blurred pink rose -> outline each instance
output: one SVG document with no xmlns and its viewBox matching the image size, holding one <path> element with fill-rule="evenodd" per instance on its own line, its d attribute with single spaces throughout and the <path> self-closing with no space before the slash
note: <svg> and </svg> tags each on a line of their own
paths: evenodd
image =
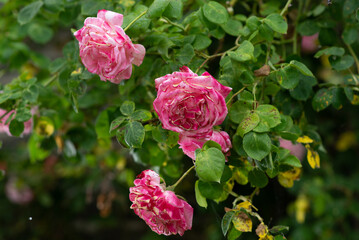
<svg viewBox="0 0 359 240">
<path fill-rule="evenodd" d="M 74 35 L 79 42 L 80 54 L 83 63 L 90 73 L 98 74 L 103 81 L 107 80 L 117 84 L 121 82 L 122 80 L 130 78 L 132 73 L 132 64 L 141 65 L 145 54 L 145 48 L 139 44 L 134 44 L 121 27 L 123 20 L 123 15 L 115 12 L 104 10 L 99 10 L 96 18 L 92 17 L 85 18 L 84 27 L 74 33 Z"/>
<path fill-rule="evenodd" d="M 147 223 L 154 232 L 165 235 L 178 234 L 182 236 L 186 230 L 190 230 L 192 226 L 193 208 L 185 201 L 177 197 L 174 192 L 165 190 L 165 186 L 160 183 L 160 178 L 158 174 L 151 170 L 145 170 L 140 174 L 134 182 L 135 186 L 130 188 L 130 193 L 129 198 L 133 203 L 131 206 L 135 213 Z"/>
<path fill-rule="evenodd" d="M 206 72 L 199 76 L 191 71 L 188 67 L 185 66 L 180 69 L 181 71 L 166 75 L 155 80 L 156 88 L 158 92 L 157 97 L 153 104 L 154 108 L 158 115 L 164 129 L 175 131 L 187 136 L 194 136 L 198 138 L 203 137 L 211 136 L 213 126 L 221 124 L 225 118 L 228 112 L 225 101 L 225 97 L 229 94 L 231 88 L 222 85 L 214 78 L 210 74 Z"/>
<path fill-rule="evenodd" d="M 4 132 L 8 134 L 10 136 L 12 136 L 10 132 L 9 127 L 10 122 L 7 124 L 5 124 L 5 123 L 10 116 L 14 111 L 15 110 L 12 110 L 1 119 L 0 126 L 0 133 Z M 32 121 L 32 117 L 31 119 L 25 122 L 24 123 L 24 130 L 22 134 L 22 135 L 26 135 L 30 133 L 31 133 L 33 124 Z M 7 112 L 6 110 L 0 109 L 0 116 L 1 116 Z M 14 114 L 13 118 L 15 116 Z"/>
<path fill-rule="evenodd" d="M 7 182 L 5 188 L 5 192 L 7 197 L 11 202 L 16 204 L 23 205 L 28 203 L 31 202 L 34 196 L 32 191 L 27 184 L 18 180 L 17 178 L 11 177 Z"/>
<path fill-rule="evenodd" d="M 308 36 L 304 36 L 302 37 L 301 48 L 304 53 L 313 53 L 317 51 L 318 49 L 319 41 L 318 43 L 318 38 L 319 34 L 317 33 L 313 34 L 315 35 Z"/>
<path fill-rule="evenodd" d="M 210 137 L 200 138 L 190 137 L 180 134 L 178 143 L 185 154 L 194 160 L 195 160 L 195 150 L 199 148 L 202 148 L 205 142 L 211 140 L 216 142 L 221 146 L 222 150 L 222 151 L 226 156 L 230 156 L 230 150 L 232 146 L 230 138 L 226 131 L 213 131 L 212 135 Z"/>
<path fill-rule="evenodd" d="M 303 160 L 304 156 L 305 158 L 306 151 L 305 147 L 301 144 L 299 143 L 293 144 L 291 141 L 280 138 L 279 140 L 280 142 L 280 147 L 284 148 L 291 151 L 290 152 L 290 153 L 295 156 L 300 160 Z"/>
</svg>

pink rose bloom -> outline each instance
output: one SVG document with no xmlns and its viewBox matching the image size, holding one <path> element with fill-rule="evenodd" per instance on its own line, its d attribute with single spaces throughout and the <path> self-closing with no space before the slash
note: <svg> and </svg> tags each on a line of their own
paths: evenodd
<svg viewBox="0 0 359 240">
<path fill-rule="evenodd" d="M 193 208 L 185 201 L 177 197 L 174 192 L 165 190 L 164 184 L 160 184 L 160 178 L 158 174 L 151 170 L 145 170 L 140 174 L 134 182 L 135 186 L 130 188 L 130 193 L 129 198 L 133 203 L 131 206 L 135 213 L 147 223 L 154 232 L 165 235 L 178 234 L 182 236 L 186 230 L 190 230 L 192 226 Z"/>
<path fill-rule="evenodd" d="M 11 111 L 1 119 L 0 126 L 0 133 L 4 132 L 8 134 L 10 136 L 12 136 L 10 132 L 9 127 L 10 122 L 7 124 L 5 124 L 5 123 L 13 112 L 15 111 L 13 110 Z M 32 121 L 32 119 L 28 120 L 29 121 L 24 122 L 24 130 L 22 134 L 22 135 L 26 135 L 30 133 L 31 133 L 33 124 Z M 7 112 L 6 110 L 0 109 L 0 116 L 1 116 Z M 15 114 L 13 117 L 14 118 Z"/>
<path fill-rule="evenodd" d="M 226 106 L 225 99 L 231 90 L 231 88 L 222 85 L 214 78 L 210 74 L 206 72 L 199 76 L 191 71 L 188 67 L 183 66 L 180 72 L 175 72 L 156 79 L 155 81 L 157 92 L 157 97 L 153 104 L 154 108 L 158 115 L 164 129 L 171 130 L 189 136 L 204 137 L 211 136 L 213 126 L 221 124 L 225 118 L 228 111 Z"/>
<path fill-rule="evenodd" d="M 280 138 L 279 140 L 280 142 L 280 147 L 284 148 L 288 150 L 290 150 L 290 154 L 294 155 L 295 156 L 300 160 L 303 160 L 304 156 L 305 158 L 306 151 L 305 147 L 301 144 L 299 143 L 293 144 L 291 141 Z"/>
<path fill-rule="evenodd" d="M 216 142 L 221 146 L 222 150 L 222 151 L 226 156 L 230 156 L 230 150 L 232 147 L 231 141 L 229 135 L 224 131 L 213 131 L 212 135 L 210 137 L 200 138 L 190 137 L 180 134 L 178 144 L 179 142 L 180 147 L 186 155 L 195 160 L 195 150 L 199 148 L 201 149 L 206 141 L 212 140 L 212 141 Z"/>
<path fill-rule="evenodd" d="M 318 49 L 318 33 L 313 34 L 315 35 L 308 36 L 304 36 L 302 37 L 301 48 L 304 53 L 313 53 L 317 51 Z"/>
<path fill-rule="evenodd" d="M 107 80 L 117 84 L 121 82 L 122 80 L 130 78 L 132 73 L 132 64 L 141 65 L 145 54 L 145 48 L 139 44 L 134 44 L 121 27 L 123 20 L 123 15 L 115 12 L 104 10 L 99 10 L 96 18 L 92 17 L 85 18 L 84 27 L 74 33 L 74 35 L 79 42 L 80 56 L 85 67 L 92 73 L 98 74 L 103 81 Z"/>
<path fill-rule="evenodd" d="M 20 182 L 15 178 L 10 178 L 6 184 L 5 188 L 5 192 L 8 199 L 13 203 L 21 205 L 24 205 L 32 201 L 32 200 L 34 196 L 32 191 L 26 183 Z"/>
</svg>

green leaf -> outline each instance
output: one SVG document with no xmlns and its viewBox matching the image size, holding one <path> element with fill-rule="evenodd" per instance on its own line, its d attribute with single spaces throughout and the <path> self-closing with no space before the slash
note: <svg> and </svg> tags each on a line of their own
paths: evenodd
<svg viewBox="0 0 359 240">
<path fill-rule="evenodd" d="M 229 240 L 236 240 L 241 236 L 242 232 L 237 230 L 237 229 L 233 227 L 229 230 L 227 238 Z"/>
<path fill-rule="evenodd" d="M 246 21 L 246 25 L 251 32 L 252 32 L 256 31 L 261 24 L 260 19 L 259 21 L 258 17 L 254 16 L 250 16 Z"/>
<path fill-rule="evenodd" d="M 269 129 L 274 127 L 281 123 L 281 120 L 279 112 L 275 106 L 271 105 L 264 104 L 257 107 L 256 112 L 258 115 L 260 119 L 258 126 L 253 130 L 259 132 L 264 132 L 269 131 Z"/>
<path fill-rule="evenodd" d="M 166 142 L 168 137 L 168 133 L 167 131 L 163 129 L 161 125 L 157 125 L 159 126 L 153 128 L 152 131 L 152 135 L 153 139 L 160 143 L 162 143 Z"/>
<path fill-rule="evenodd" d="M 31 103 L 35 103 L 37 100 L 39 93 L 38 87 L 35 85 L 33 85 L 31 86 L 23 92 L 23 99 L 24 99 L 30 102 Z"/>
<path fill-rule="evenodd" d="M 341 57 L 340 58 L 335 56 L 330 56 L 329 59 L 331 65 L 333 69 L 337 70 L 335 71 L 340 71 L 345 70 L 351 67 L 354 63 L 354 59 L 352 56 L 348 55 L 345 55 Z"/>
<path fill-rule="evenodd" d="M 182 66 L 188 64 L 195 55 L 194 49 L 193 48 L 191 44 L 186 44 L 183 48 L 182 47 L 178 53 L 177 58 Z"/>
<path fill-rule="evenodd" d="M 285 164 L 291 166 L 300 168 L 301 167 L 302 167 L 300 160 L 295 156 L 293 155 L 289 155 L 283 159 L 280 160 L 281 165 L 282 164 Z"/>
<path fill-rule="evenodd" d="M 244 117 L 248 115 L 253 108 L 254 100 L 253 101 L 253 96 L 250 92 L 246 91 L 244 91 L 238 96 L 240 97 L 239 101 L 235 102 L 231 107 L 229 111 L 229 116 L 231 120 L 235 123 L 239 124 L 244 118 Z"/>
<path fill-rule="evenodd" d="M 266 133 L 261 133 L 249 132 L 244 136 L 243 141 L 243 147 L 246 153 L 252 158 L 259 161 L 261 160 L 268 155 L 271 149 L 271 141 L 269 137 Z"/>
<path fill-rule="evenodd" d="M 28 5 L 21 9 L 17 17 L 17 21 L 22 25 L 27 23 L 31 21 L 33 19 L 40 9 L 42 7 L 43 3 L 42 1 L 37 1 Z"/>
<path fill-rule="evenodd" d="M 260 120 L 259 115 L 255 112 L 250 112 L 242 121 L 238 127 L 237 129 L 237 133 L 242 137 L 243 137 L 243 135 L 247 133 L 253 129 L 257 126 Z"/>
<path fill-rule="evenodd" d="M 197 180 L 195 184 L 195 194 L 196 200 L 199 206 L 206 208 L 207 208 L 208 205 L 207 202 L 206 198 L 202 195 L 200 191 L 198 186 L 199 180 Z"/>
<path fill-rule="evenodd" d="M 222 151 L 222 149 L 220 145 L 216 142 L 211 140 L 207 140 L 209 141 L 206 141 L 202 147 L 203 150 L 206 150 L 213 147 L 213 148 L 217 148 L 218 150 Z"/>
<path fill-rule="evenodd" d="M 294 89 L 290 90 L 290 95 L 295 99 L 301 101 L 306 101 L 311 95 L 313 91 L 312 92 L 312 88 L 315 84 L 316 86 L 317 80 L 313 77 L 303 76 L 300 81 L 299 83 Z"/>
<path fill-rule="evenodd" d="M 108 111 L 107 110 L 103 110 L 98 116 L 95 123 L 95 130 L 98 138 L 108 138 L 110 137 L 109 130 L 110 126 L 109 121 Z"/>
<path fill-rule="evenodd" d="M 276 226 L 275 226 L 270 229 L 269 230 L 270 233 L 275 234 L 287 233 L 289 231 L 289 227 L 288 226 L 278 225 Z"/>
<path fill-rule="evenodd" d="M 141 147 L 144 140 L 145 134 L 145 130 L 141 123 L 134 121 L 136 122 L 130 122 L 126 125 L 125 130 L 125 136 L 124 136 L 126 144 L 127 144 L 132 148 L 139 148 Z"/>
<path fill-rule="evenodd" d="M 53 31 L 50 27 L 36 23 L 32 23 L 28 29 L 28 34 L 31 39 L 35 42 L 41 44 L 47 43 L 53 36 Z"/>
<path fill-rule="evenodd" d="M 303 36 L 309 36 L 314 35 L 314 34 L 319 32 L 320 30 L 319 26 L 317 25 L 316 21 L 309 20 L 305 20 L 305 21 L 299 24 L 297 28 L 298 33 Z"/>
<path fill-rule="evenodd" d="M 206 182 L 199 180 L 198 181 L 198 187 L 199 191 L 203 197 L 214 200 L 215 199 L 217 199 L 221 197 L 223 190 L 222 185 L 216 182 Z"/>
<path fill-rule="evenodd" d="M 139 110 L 137 110 L 131 114 L 130 118 L 135 121 L 143 121 L 141 122 L 147 121 L 152 119 L 152 115 L 150 111 L 141 109 Z"/>
<path fill-rule="evenodd" d="M 161 17 L 163 12 L 164 12 L 167 7 L 168 6 L 170 1 L 166 0 L 154 0 L 153 2 L 148 9 L 147 14 L 148 17 L 151 18 Z"/>
<path fill-rule="evenodd" d="M 114 120 L 112 121 L 109 130 L 110 128 L 109 132 L 111 132 L 117 128 L 123 123 L 126 118 L 122 116 L 118 117 Z"/>
<path fill-rule="evenodd" d="M 15 119 L 11 121 L 9 125 L 9 128 L 11 135 L 16 136 L 20 136 L 24 130 L 24 123 L 19 121 Z"/>
<path fill-rule="evenodd" d="M 295 88 L 298 84 L 302 75 L 296 68 L 291 65 L 288 65 L 276 72 L 276 77 L 279 83 L 283 88 L 287 89 L 291 89 Z"/>
<path fill-rule="evenodd" d="M 224 24 L 221 25 L 222 29 L 228 34 L 234 36 L 238 36 L 240 34 L 240 30 L 241 30 L 243 26 L 241 22 L 236 20 L 231 19 L 227 19 L 229 20 Z"/>
<path fill-rule="evenodd" d="M 312 102 L 312 106 L 315 111 L 320 111 L 326 108 L 332 103 L 333 99 L 333 94 L 331 90 L 330 89 L 322 88 L 317 92 L 313 98 Z"/>
<path fill-rule="evenodd" d="M 203 34 L 200 34 L 196 35 L 196 36 L 195 40 L 193 44 L 193 48 L 196 50 L 203 50 L 210 46 L 212 42 L 212 40 L 210 38 Z"/>
<path fill-rule="evenodd" d="M 319 51 L 313 56 L 316 58 L 318 58 L 322 56 L 323 55 L 330 55 L 339 56 L 343 56 L 345 52 L 344 48 L 338 47 L 328 47 L 330 48 L 326 48 Z"/>
<path fill-rule="evenodd" d="M 222 232 L 225 237 L 230 227 L 232 220 L 233 217 L 235 213 L 234 211 L 228 211 L 230 212 L 226 212 L 222 219 L 221 224 Z"/>
<path fill-rule="evenodd" d="M 228 56 L 233 59 L 240 62 L 243 62 L 255 59 L 254 58 L 253 52 L 254 54 L 254 47 L 252 43 L 246 40 L 242 42 L 236 51 L 232 51 L 228 52 Z"/>
<path fill-rule="evenodd" d="M 358 29 L 355 27 L 346 27 L 344 31 L 342 36 L 345 43 L 349 45 L 353 44 L 356 40 L 357 41 L 359 33 L 358 35 Z"/>
<path fill-rule="evenodd" d="M 197 151 L 196 149 L 196 159 L 195 164 L 197 173 L 199 178 L 204 181 L 215 182 L 220 182 L 221 177 L 224 169 L 225 162 L 225 158 L 221 150 L 212 147 L 203 151 L 198 149 Z"/>
<path fill-rule="evenodd" d="M 32 116 L 30 109 L 26 108 L 18 108 L 16 112 L 16 114 L 15 119 L 21 122 L 24 122 L 30 120 Z"/>
<path fill-rule="evenodd" d="M 123 102 L 120 108 L 121 113 L 127 116 L 129 116 L 134 112 L 135 108 L 135 103 L 131 101 L 127 101 Z"/>
<path fill-rule="evenodd" d="M 261 188 L 265 187 L 268 183 L 268 179 L 265 173 L 258 168 L 254 168 L 253 170 L 249 172 L 248 177 L 248 179 L 252 186 L 258 187 Z"/>
<path fill-rule="evenodd" d="M 169 18 L 179 19 L 183 18 L 182 17 L 183 4 L 181 0 L 169 0 L 169 4 L 168 5 L 163 13 L 163 16 L 165 16 Z"/>
<path fill-rule="evenodd" d="M 81 14 L 84 15 L 90 16 L 95 15 L 97 14 L 99 10 L 104 9 L 108 9 L 110 6 L 107 2 L 103 1 L 91 0 L 81 1 Z"/>
<path fill-rule="evenodd" d="M 208 3 L 203 6 L 203 12 L 205 17 L 211 22 L 217 24 L 223 24 L 227 22 L 229 17 L 228 13 L 225 7 L 220 4 L 220 3 L 213 1 L 209 1 Z"/>
<path fill-rule="evenodd" d="M 265 23 L 274 31 L 282 34 L 286 34 L 287 32 L 288 26 L 285 20 L 281 15 L 276 13 L 273 13 L 269 15 L 262 21 Z"/>
<path fill-rule="evenodd" d="M 300 71 L 303 75 L 308 76 L 314 77 L 311 71 L 302 63 L 295 60 L 292 60 L 290 63 L 290 65 Z"/>
</svg>

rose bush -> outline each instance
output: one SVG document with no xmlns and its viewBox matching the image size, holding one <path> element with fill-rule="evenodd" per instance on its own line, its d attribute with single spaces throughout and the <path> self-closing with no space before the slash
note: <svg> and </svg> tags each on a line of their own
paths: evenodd
<svg viewBox="0 0 359 240">
<path fill-rule="evenodd" d="M 74 35 L 79 42 L 80 56 L 83 63 L 90 73 L 98 74 L 103 81 L 110 81 L 117 84 L 121 82 L 122 80 L 130 78 L 132 73 L 132 63 L 138 66 L 142 63 L 145 53 L 145 48 L 140 44 L 134 44 L 121 27 L 123 20 L 123 15 L 115 12 L 104 10 L 99 10 L 96 18 L 92 17 L 87 18 L 84 23 L 84 27 L 75 32 Z"/>
</svg>

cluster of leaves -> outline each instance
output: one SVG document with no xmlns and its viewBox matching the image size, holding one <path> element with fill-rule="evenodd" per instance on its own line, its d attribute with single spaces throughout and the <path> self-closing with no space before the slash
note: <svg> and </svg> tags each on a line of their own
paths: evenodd
<svg viewBox="0 0 359 240">
<path fill-rule="evenodd" d="M 1 9 L 0 30 L 6 36 L 0 39 L 0 62 L 4 67 L 1 73 L 7 75 L 12 71 L 17 71 L 18 76 L 7 84 L 0 85 L 0 109 L 15 110 L 9 121 L 11 135 L 20 136 L 24 128 L 24 122 L 33 117 L 34 130 L 27 142 L 27 158 L 34 164 L 45 162 L 54 157 L 65 161 L 57 163 L 56 175 L 63 178 L 79 176 L 89 170 L 96 176 L 90 181 L 97 185 L 104 180 L 99 177 L 96 166 L 101 165 L 100 176 L 107 176 L 114 172 L 118 177 L 119 183 L 125 186 L 131 185 L 137 165 L 156 168 L 169 183 L 180 177 L 188 160 L 177 146 L 178 134 L 162 128 L 152 106 L 155 95 L 154 79 L 174 71 L 185 65 L 200 75 L 207 70 L 223 84 L 234 89 L 227 99 L 228 117 L 221 127 L 230 134 L 233 146 L 230 156 L 226 159 L 219 145 L 210 141 L 196 151 L 195 167 L 198 180 L 192 185 L 198 205 L 206 209 L 209 201 L 226 202 L 234 198 L 232 209 L 227 209 L 222 221 L 223 234 L 230 239 L 237 239 L 243 232 L 252 232 L 252 219 L 258 219 L 257 236 L 261 239 L 284 239 L 282 232 L 288 228 L 281 226 L 267 226 L 251 202 L 253 197 L 273 179 L 277 179 L 283 187 L 292 187 L 294 180 L 299 178 L 302 167 L 318 168 L 320 164 L 319 153 L 322 157 L 325 151 L 313 117 L 316 113 L 330 106 L 339 109 L 348 104 L 359 105 L 359 77 L 357 73 L 359 65 L 355 50 L 358 46 L 358 4 L 356 0 L 332 1 L 328 4 L 317 1 L 290 1 L 272 0 L 262 4 L 258 1 L 193 1 L 171 0 L 137 1 L 83 0 L 68 1 L 46 0 L 42 1 L 5 1 Z M 79 58 L 78 45 L 70 33 L 82 27 L 85 18 L 96 15 L 99 9 L 112 10 L 124 14 L 123 29 L 142 13 L 147 12 L 126 30 L 134 43 L 142 43 L 146 48 L 146 55 L 142 65 L 134 69 L 131 79 L 125 81 L 118 86 L 104 82 L 84 68 Z M 318 33 L 321 47 L 313 56 L 300 55 L 300 39 Z M 308 164 L 301 161 L 286 149 L 279 147 L 281 138 L 306 146 Z M 246 196 L 240 191 L 247 185 L 255 188 L 253 194 Z M 54 49 L 54 56 L 42 50 L 43 46 Z M 314 62 L 318 57 L 323 63 L 322 69 L 316 67 Z M 110 192 L 99 187 L 99 195 Z M 328 77 L 319 71 L 331 72 Z M 303 175 L 309 175 L 314 173 L 307 171 Z"/>
</svg>

